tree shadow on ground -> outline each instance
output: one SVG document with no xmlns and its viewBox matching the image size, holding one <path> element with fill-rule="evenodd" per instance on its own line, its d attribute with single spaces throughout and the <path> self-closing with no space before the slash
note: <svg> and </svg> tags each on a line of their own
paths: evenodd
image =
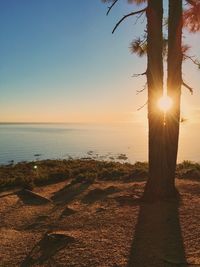
<svg viewBox="0 0 200 267">
<path fill-rule="evenodd" d="M 127 267 L 162 267 L 180 266 L 181 267 L 188 266 L 186 261 L 184 248 L 179 219 L 179 215 L 178 208 L 179 205 L 177 201 L 162 201 L 164 202 L 150 203 L 141 203 L 138 219 L 132 244 Z"/>
<path fill-rule="evenodd" d="M 116 193 L 120 192 L 120 189 L 116 187 L 112 186 L 110 186 L 108 187 L 103 189 L 99 188 L 96 188 L 90 191 L 83 197 L 82 202 L 86 204 L 91 204 L 97 201 L 101 201 L 105 200 L 108 196 L 113 194 Z"/>
<path fill-rule="evenodd" d="M 72 237 L 64 234 L 51 233 L 46 233 L 43 237 L 33 248 L 21 264 L 20 267 L 29 267 L 37 265 L 42 265 L 48 262 L 49 264 L 48 266 L 58 266 L 54 262 L 53 256 L 59 252 L 61 250 L 72 244 L 76 240 Z M 51 265 L 52 262 L 53 265 Z"/>
<path fill-rule="evenodd" d="M 17 192 L 16 193 L 16 194 L 23 203 L 23 204 L 28 205 L 41 205 L 50 204 L 51 202 L 51 200 L 39 194 L 29 190 L 21 190 Z"/>
<path fill-rule="evenodd" d="M 70 202 L 75 199 L 75 198 L 86 190 L 92 185 L 93 181 L 87 180 L 85 182 L 75 183 L 71 183 L 60 190 L 54 194 L 51 198 L 52 201 L 58 204 L 66 204 Z"/>
</svg>

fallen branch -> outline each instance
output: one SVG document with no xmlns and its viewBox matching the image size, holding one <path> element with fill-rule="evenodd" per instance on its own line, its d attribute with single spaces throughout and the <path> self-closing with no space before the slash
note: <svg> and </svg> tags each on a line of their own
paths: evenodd
<svg viewBox="0 0 200 267">
<path fill-rule="evenodd" d="M 143 9 L 138 11 L 132 12 L 124 16 L 118 21 L 113 30 L 112 33 L 113 34 L 120 24 L 127 18 L 131 16 L 133 16 L 137 14 L 140 14 L 146 12 L 147 8 L 145 8 Z"/>
</svg>

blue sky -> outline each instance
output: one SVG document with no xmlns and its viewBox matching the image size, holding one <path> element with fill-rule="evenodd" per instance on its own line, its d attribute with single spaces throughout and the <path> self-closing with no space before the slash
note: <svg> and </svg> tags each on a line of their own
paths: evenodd
<svg viewBox="0 0 200 267">
<path fill-rule="evenodd" d="M 117 20 L 123 15 L 137 7 L 121 3 L 106 17 L 107 6 L 99 0 L 86 0 L 82 1 L 66 0 L 0 0 L 0 31 L 1 35 L 0 50 L 0 111 L 0 121 L 24 121 L 87 122 L 120 121 L 137 121 L 145 117 L 145 110 L 138 113 L 136 109 L 146 101 L 146 93 L 136 96 L 136 90 L 141 89 L 145 82 L 144 78 L 134 79 L 131 74 L 145 71 L 146 59 L 138 59 L 135 55 L 131 55 L 129 49 L 130 42 L 139 35 L 145 26 L 145 22 L 134 25 L 135 18 L 128 19 L 112 36 L 111 31 Z M 188 63 L 184 69 L 186 78 L 192 80 L 191 84 L 199 90 L 200 76 L 196 69 Z M 193 53 L 200 56 L 199 35 L 188 37 L 189 43 L 194 44 Z M 200 96 L 197 92 L 196 98 L 188 100 L 189 106 L 198 106 Z M 186 98 L 189 97 L 186 91 Z"/>
</svg>

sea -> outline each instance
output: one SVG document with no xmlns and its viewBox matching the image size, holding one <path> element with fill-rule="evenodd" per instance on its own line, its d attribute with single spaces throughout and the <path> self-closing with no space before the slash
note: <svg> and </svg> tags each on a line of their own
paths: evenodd
<svg viewBox="0 0 200 267">
<path fill-rule="evenodd" d="M 148 131 L 147 126 L 139 123 L 94 124 L 68 123 L 63 124 L 58 123 L 0 123 L 0 164 L 17 163 L 23 161 L 31 161 L 47 159 L 89 158 L 93 158 L 101 160 L 123 160 L 127 162 L 133 163 L 137 161 L 147 161 L 148 157 Z M 186 127 L 181 127 L 179 147 L 178 161 L 188 160 L 200 162 L 200 151 L 199 132 L 193 129 Z"/>
</svg>

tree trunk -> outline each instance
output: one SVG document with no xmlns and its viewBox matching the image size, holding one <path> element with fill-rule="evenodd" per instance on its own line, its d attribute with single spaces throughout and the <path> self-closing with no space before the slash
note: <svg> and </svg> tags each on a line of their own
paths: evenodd
<svg viewBox="0 0 200 267">
<path fill-rule="evenodd" d="M 162 50 L 162 1 L 150 0 L 149 1 L 147 16 L 148 30 L 148 68 L 147 72 L 148 88 L 148 108 L 149 130 L 149 178 L 146 185 L 144 193 L 144 199 L 151 200 L 157 200 L 169 198 L 174 198 L 178 196 L 175 186 L 175 174 L 177 157 L 180 116 L 180 101 L 182 78 L 182 47 L 181 43 L 182 35 L 182 0 L 169 0 L 169 30 L 168 61 L 168 79 L 167 83 L 168 87 L 167 91 L 169 96 L 173 101 L 173 108 L 165 114 L 157 108 L 157 100 L 163 95 L 163 73 Z"/>
<path fill-rule="evenodd" d="M 169 0 L 169 16 L 168 39 L 168 72 L 167 89 L 168 95 L 173 101 L 173 106 L 171 110 L 167 113 L 166 120 L 166 152 L 167 156 L 168 176 L 169 182 L 172 189 L 175 188 L 175 174 L 177 158 L 178 146 L 179 135 L 180 117 L 180 99 L 181 95 L 182 75 L 182 29 L 183 23 L 182 12 L 183 14 L 182 5 L 182 0 Z"/>
<path fill-rule="evenodd" d="M 162 111 L 158 107 L 158 102 L 159 98 L 163 96 L 163 55 L 162 57 L 163 49 L 163 35 L 162 31 L 163 13 L 163 0 L 148 0 L 147 17 L 147 60 L 148 58 L 147 67 L 148 98 L 148 112 L 149 134 L 149 178 L 146 185 L 144 193 L 143 198 L 146 199 L 160 198 L 160 196 L 165 194 L 165 179 L 163 179 L 165 167 L 164 134 L 164 115 Z"/>
</svg>

